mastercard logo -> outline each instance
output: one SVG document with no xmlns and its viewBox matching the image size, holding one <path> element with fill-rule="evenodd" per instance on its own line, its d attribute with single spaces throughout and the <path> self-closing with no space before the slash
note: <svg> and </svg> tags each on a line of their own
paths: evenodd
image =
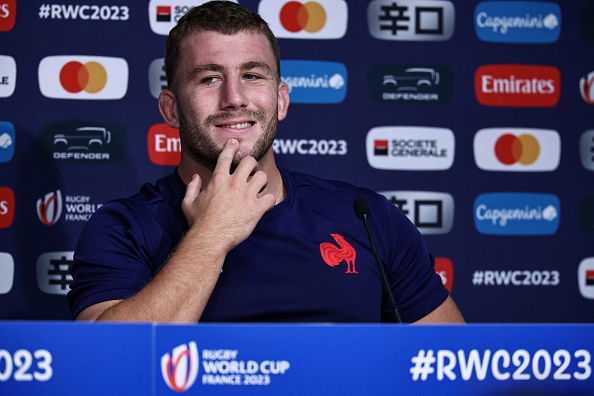
<svg viewBox="0 0 594 396">
<path fill-rule="evenodd" d="M 475 161 L 478 167 L 484 170 L 507 171 L 554 171 L 560 163 L 561 143 L 559 134 L 555 130 L 520 128 L 487 128 L 477 132 L 474 139 L 474 151 Z"/>
<path fill-rule="evenodd" d="M 50 98 L 65 99 L 85 99 L 89 100 L 106 99 L 120 99 L 124 97 L 127 91 L 128 81 L 128 64 L 124 59 L 120 58 L 93 56 L 50 56 L 41 60 L 39 67 L 39 86 L 43 95 Z"/>
<path fill-rule="evenodd" d="M 298 32 L 304 30 L 310 33 L 315 33 L 321 30 L 325 25 L 327 18 L 326 12 L 323 6 L 317 2 L 311 2 L 303 3 L 292 1 L 283 6 L 280 11 L 280 22 L 285 29 L 290 32 Z"/>
<path fill-rule="evenodd" d="M 107 80 L 107 73 L 105 69 L 100 63 L 93 61 L 85 63 L 84 64 L 76 61 L 72 61 L 65 64 L 60 71 L 60 82 L 65 90 L 72 93 L 77 93 L 83 91 L 91 93 L 95 93 L 99 92 L 105 87 Z"/>
<path fill-rule="evenodd" d="M 345 0 L 321 0 L 301 2 L 296 1 L 263 0 L 259 3 L 258 12 L 261 17 L 267 21 L 274 34 L 279 38 L 320 39 L 336 39 L 341 38 L 346 34 L 348 11 Z"/>
<path fill-rule="evenodd" d="M 495 154 L 498 160 L 504 164 L 509 165 L 517 163 L 525 165 L 529 165 L 533 163 L 538 159 L 540 152 L 540 146 L 538 140 L 532 135 L 528 134 L 524 134 L 517 136 L 510 134 L 504 134 L 495 142 Z"/>
</svg>

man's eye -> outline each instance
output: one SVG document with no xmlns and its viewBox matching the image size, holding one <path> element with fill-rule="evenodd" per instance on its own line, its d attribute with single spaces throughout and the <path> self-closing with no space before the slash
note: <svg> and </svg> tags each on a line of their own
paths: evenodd
<svg viewBox="0 0 594 396">
<path fill-rule="evenodd" d="M 248 74 L 244 75 L 244 78 L 248 80 L 254 80 L 260 78 L 257 75 L 253 74 Z"/>
<path fill-rule="evenodd" d="M 202 79 L 202 82 L 208 84 L 210 84 L 215 82 L 219 79 L 218 78 L 214 76 L 210 76 Z"/>
</svg>

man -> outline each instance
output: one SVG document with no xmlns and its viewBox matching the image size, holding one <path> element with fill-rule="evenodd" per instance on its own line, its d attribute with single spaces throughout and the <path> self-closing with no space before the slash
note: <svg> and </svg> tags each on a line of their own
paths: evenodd
<svg viewBox="0 0 594 396">
<path fill-rule="evenodd" d="M 158 107 L 169 126 L 180 129 L 182 155 L 175 173 L 159 180 L 154 186 L 146 185 L 135 196 L 106 204 L 90 219 L 77 245 L 69 303 L 78 320 L 111 320 L 169 322 L 227 321 L 292 322 L 379 322 L 390 305 L 382 296 L 381 278 L 363 225 L 353 210 L 353 200 L 360 195 L 369 200 L 376 219 L 372 227 L 403 322 L 464 322 L 461 315 L 433 269 L 433 262 L 416 229 L 396 207 L 374 192 L 337 182 L 330 182 L 276 168 L 272 147 L 278 123 L 286 117 L 289 104 L 288 86 L 280 80 L 280 58 L 277 40 L 260 16 L 234 3 L 213 1 L 190 10 L 170 33 L 167 43 L 165 65 L 169 88 L 161 93 Z"/>
</svg>

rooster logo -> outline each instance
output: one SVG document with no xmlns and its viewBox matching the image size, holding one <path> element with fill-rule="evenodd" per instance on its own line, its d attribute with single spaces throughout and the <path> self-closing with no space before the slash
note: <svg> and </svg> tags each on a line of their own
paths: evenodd
<svg viewBox="0 0 594 396">
<path fill-rule="evenodd" d="M 327 242 L 322 242 L 320 245 L 320 249 L 321 255 L 327 265 L 334 267 L 338 266 L 343 260 L 346 261 L 347 267 L 346 273 L 353 274 L 357 274 L 355 265 L 356 253 L 355 249 L 344 239 L 344 237 L 338 234 L 330 234 L 338 244 L 340 248 L 331 243 Z"/>
</svg>

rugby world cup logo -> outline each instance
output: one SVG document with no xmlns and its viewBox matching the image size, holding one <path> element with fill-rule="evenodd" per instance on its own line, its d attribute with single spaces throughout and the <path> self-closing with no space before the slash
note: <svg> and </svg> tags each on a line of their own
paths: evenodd
<svg viewBox="0 0 594 396">
<path fill-rule="evenodd" d="M 161 372 L 164 380 L 170 389 L 177 392 L 184 392 L 190 388 L 194 383 L 197 377 L 199 361 L 197 344 L 193 341 L 187 344 L 183 344 L 173 348 L 171 355 L 168 352 L 161 357 Z"/>
<path fill-rule="evenodd" d="M 55 192 L 51 192 L 46 194 L 43 198 L 39 198 L 36 203 L 37 214 L 39 219 L 44 225 L 49 226 L 53 226 L 59 219 L 61 215 L 62 211 L 62 199 L 60 190 L 56 190 Z"/>
</svg>

